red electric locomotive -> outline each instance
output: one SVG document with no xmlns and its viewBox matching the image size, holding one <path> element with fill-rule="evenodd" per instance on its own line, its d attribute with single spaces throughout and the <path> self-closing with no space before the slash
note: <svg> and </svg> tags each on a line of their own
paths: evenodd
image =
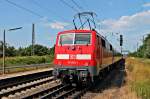
<svg viewBox="0 0 150 99">
<path fill-rule="evenodd" d="M 70 83 L 81 84 L 86 83 L 93 82 L 102 75 L 103 75 L 103 71 L 104 73 L 106 69 L 108 70 L 112 64 L 116 61 L 117 61 L 114 56 L 115 55 L 114 50 L 111 44 L 102 36 L 94 29 L 78 29 L 76 28 L 75 30 L 71 30 L 65 31 L 58 33 L 56 41 L 55 49 L 55 53 L 54 64 L 55 64 L 54 75 L 58 77 L 59 78 L 61 78 L 64 83 Z M 83 15 L 87 14 L 87 12 L 85 13 L 84 11 Z M 90 14 L 94 15 L 91 13 L 90 13 Z M 89 26 L 91 26 L 90 23 Z M 79 14 L 80 15 L 81 15 L 81 13 Z"/>
</svg>

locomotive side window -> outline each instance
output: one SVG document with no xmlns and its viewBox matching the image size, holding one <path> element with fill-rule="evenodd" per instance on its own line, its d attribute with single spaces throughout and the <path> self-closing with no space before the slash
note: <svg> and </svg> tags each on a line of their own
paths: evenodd
<svg viewBox="0 0 150 99">
<path fill-rule="evenodd" d="M 106 43 L 104 39 L 101 39 L 102 47 L 106 48 Z"/>
<path fill-rule="evenodd" d="M 110 51 L 112 51 L 112 45 L 110 43 Z"/>
<path fill-rule="evenodd" d="M 74 34 L 70 34 L 72 33 L 68 34 L 64 34 L 60 35 L 60 42 L 59 40 L 60 45 L 70 44 L 74 44 L 73 43 Z"/>
<path fill-rule="evenodd" d="M 100 44 L 99 40 L 99 36 L 97 34 L 97 40 L 98 46 Z"/>
<path fill-rule="evenodd" d="M 75 34 L 75 43 L 73 44 L 90 44 L 91 40 L 91 34 Z"/>
</svg>

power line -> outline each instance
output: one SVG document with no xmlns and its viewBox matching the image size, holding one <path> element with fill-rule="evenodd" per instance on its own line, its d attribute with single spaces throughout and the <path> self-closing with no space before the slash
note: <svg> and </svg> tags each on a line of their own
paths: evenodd
<svg viewBox="0 0 150 99">
<path fill-rule="evenodd" d="M 77 7 L 81 10 L 83 10 L 83 6 L 82 8 L 78 3 L 73 0 L 71 0 L 76 6 Z"/>
<path fill-rule="evenodd" d="M 45 17 L 44 16 L 37 13 L 33 11 L 22 6 L 18 4 L 17 4 L 14 2 L 7 0 L 5 0 L 5 1 L 14 6 L 19 8 L 28 12 L 41 18 Z M 48 19 L 47 20 L 51 22 L 55 22 L 55 21 Z M 64 27 L 65 29 L 65 26 Z"/>
<path fill-rule="evenodd" d="M 41 18 L 45 17 L 43 16 L 38 13 L 31 10 L 20 5 L 15 3 L 16 2 L 8 1 L 10 0 L 5 0 L 5 1 L 14 6 L 21 9 L 26 11 Z M 54 21 L 49 19 L 48 19 L 48 21 Z"/>
<path fill-rule="evenodd" d="M 86 9 L 90 7 L 86 4 L 85 0 L 83 1 L 84 0 L 79 0 L 83 3 L 81 4 L 84 4 L 84 6 Z"/>
<path fill-rule="evenodd" d="M 42 10 L 48 10 L 46 11 L 50 12 L 54 14 L 65 21 L 67 21 L 65 18 L 57 14 L 53 11 L 49 9 L 48 8 L 43 6 L 38 2 L 36 0 L 32 0 L 33 3 L 40 8 L 44 9 Z"/>
<path fill-rule="evenodd" d="M 72 6 L 63 0 L 58 0 L 60 1 L 67 6 L 73 10 L 73 11 L 78 12 L 79 12 L 76 8 Z"/>
</svg>

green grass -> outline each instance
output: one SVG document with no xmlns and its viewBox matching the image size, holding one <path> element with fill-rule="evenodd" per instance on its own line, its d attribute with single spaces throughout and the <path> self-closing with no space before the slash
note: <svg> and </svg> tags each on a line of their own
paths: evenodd
<svg viewBox="0 0 150 99">
<path fill-rule="evenodd" d="M 138 94 L 136 95 L 142 97 L 142 99 L 149 99 L 150 97 L 150 80 L 144 80 L 142 81 L 137 81 L 132 83 L 132 90 L 136 92 Z"/>
<path fill-rule="evenodd" d="M 45 68 L 49 68 L 53 65 L 46 65 L 42 66 L 38 67 L 40 66 L 32 67 L 21 67 L 24 65 L 38 64 L 47 63 L 52 63 L 53 59 L 53 56 L 27 56 L 23 57 L 7 57 L 6 60 L 6 66 L 4 67 L 8 68 L 7 67 L 19 66 L 19 68 L 15 68 L 7 69 L 5 71 L 5 73 L 11 73 L 20 72 L 32 70 L 37 69 Z M 4 59 L 0 58 L 0 68 L 2 69 L 3 60 Z M 0 74 L 2 74 L 2 71 L 0 71 Z"/>
<path fill-rule="evenodd" d="M 25 65 L 35 64 L 46 63 L 51 63 L 53 59 L 53 56 L 26 56 L 24 57 L 7 57 L 6 60 L 6 66 L 10 66 Z M 1 58 L 0 58 L 0 65 L 1 67 L 3 63 L 3 59 Z"/>
</svg>

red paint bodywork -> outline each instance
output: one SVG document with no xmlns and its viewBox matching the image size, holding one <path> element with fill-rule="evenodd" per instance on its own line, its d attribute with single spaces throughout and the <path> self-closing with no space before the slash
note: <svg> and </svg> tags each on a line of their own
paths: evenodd
<svg viewBox="0 0 150 99">
<path fill-rule="evenodd" d="M 71 66 L 78 66 L 76 67 L 81 66 L 79 67 L 84 66 L 95 66 L 99 67 L 96 69 L 101 70 L 99 69 L 104 67 L 102 66 L 106 64 L 109 64 L 107 65 L 112 64 L 113 58 L 112 52 L 107 49 L 102 47 L 100 39 L 101 39 L 100 35 L 97 39 L 97 33 L 96 31 L 88 30 L 68 30 L 70 31 L 65 31 L 58 33 L 56 40 L 55 50 L 55 54 L 54 63 L 56 66 L 62 66 L 60 67 L 66 66 L 64 67 Z M 90 45 L 72 45 L 74 46 L 66 45 L 62 45 L 64 46 L 59 45 L 59 42 L 58 42 L 60 34 L 64 34 L 66 33 L 91 33 L 92 35 L 91 41 L 92 41 Z M 91 54 L 91 60 L 79 60 L 75 59 L 76 55 L 75 57 L 76 54 Z M 56 55 L 59 54 L 67 54 L 71 55 L 68 57 L 73 57 L 75 58 L 63 59 L 56 59 Z M 70 50 L 71 47 L 73 47 L 76 49 L 74 50 Z"/>
</svg>

